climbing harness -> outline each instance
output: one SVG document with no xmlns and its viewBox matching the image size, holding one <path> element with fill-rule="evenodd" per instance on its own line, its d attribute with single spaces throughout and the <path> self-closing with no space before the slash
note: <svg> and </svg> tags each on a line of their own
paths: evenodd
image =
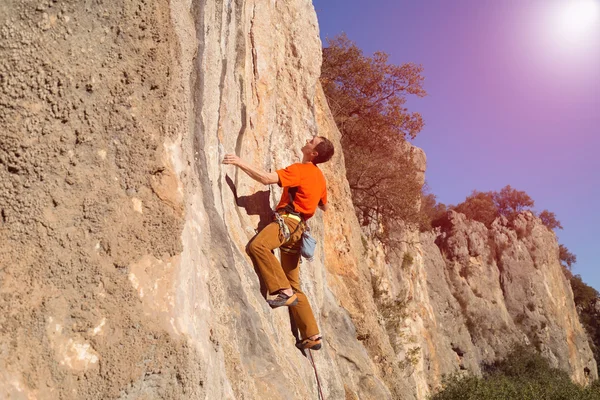
<svg viewBox="0 0 600 400">
<path fill-rule="evenodd" d="M 280 214 L 275 211 L 275 217 L 280 229 L 280 234 L 283 238 L 283 244 L 287 243 L 292 235 L 299 229 L 303 229 L 299 244 L 292 247 L 280 247 L 280 251 L 287 253 L 296 254 L 300 251 L 301 256 L 309 261 L 313 261 L 317 242 L 309 233 L 310 229 L 306 222 L 298 216 L 294 214 Z M 295 232 L 290 232 L 289 228 L 285 223 L 285 218 L 293 219 L 300 222 L 294 231 Z"/>
<path fill-rule="evenodd" d="M 303 229 L 302 235 L 300 239 L 300 244 L 299 248 L 280 248 L 283 252 L 297 254 L 299 249 L 302 256 L 309 261 L 313 261 L 317 242 L 310 233 L 310 228 L 301 214 L 295 211 L 294 202 L 294 198 L 296 193 L 295 188 L 289 188 L 289 195 L 290 201 L 283 210 L 283 214 L 279 214 L 279 212 L 275 211 L 275 217 L 278 224 L 285 243 L 286 243 L 294 232 L 290 233 L 289 229 L 285 223 L 284 218 L 289 218 L 300 222 L 297 227 L 296 230 L 302 227 Z"/>
<path fill-rule="evenodd" d="M 285 223 L 283 216 L 276 212 L 275 213 L 275 218 L 280 228 L 280 232 L 282 235 L 284 239 L 284 243 L 285 243 L 289 240 L 291 235 L 289 229 L 289 228 Z"/>
<path fill-rule="evenodd" d="M 316 380 L 317 382 L 318 392 L 320 396 L 320 400 L 325 400 L 322 391 L 318 374 L 314 360 L 310 349 L 306 349 L 308 350 L 309 357 L 311 361 L 315 374 Z"/>
</svg>

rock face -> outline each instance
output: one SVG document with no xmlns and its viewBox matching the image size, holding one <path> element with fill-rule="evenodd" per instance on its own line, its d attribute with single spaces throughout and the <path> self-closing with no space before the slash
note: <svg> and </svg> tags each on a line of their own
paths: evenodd
<svg viewBox="0 0 600 400">
<path fill-rule="evenodd" d="M 313 134 L 328 136 L 337 146 L 336 157 L 322 168 L 328 180 L 331 211 L 317 214 L 310 223 L 320 243 L 315 261 L 302 263 L 302 280 L 325 338 L 324 349 L 312 354 L 324 396 L 333 399 L 424 399 L 444 373 L 463 368 L 478 372 L 479 363 L 504 354 L 511 340 L 534 343 L 556 364 L 582 382 L 584 367 L 597 376 L 593 361 L 575 312 L 571 292 L 557 265 L 555 239 L 527 216 L 512 231 L 500 222 L 492 234 L 455 216 L 453 228 L 435 244 L 435 236 L 406 231 L 401 248 L 388 256 L 362 236 L 352 206 L 337 132 L 318 82 L 321 49 L 315 12 L 309 0 L 208 2 L 196 0 L 105 2 L 4 0 L 0 8 L 0 310 L 0 398 L 75 399 L 315 399 L 319 390 L 311 361 L 295 348 L 294 328 L 286 311 L 267 308 L 258 277 L 244 250 L 248 240 L 270 219 L 270 209 L 280 194 L 278 187 L 265 188 L 234 168 L 220 164 L 223 154 L 233 152 L 263 169 L 274 170 L 299 160 L 302 143 Z M 514 236 L 531 225 L 533 236 Z M 413 148 L 416 157 L 424 167 L 424 153 Z"/>
<path fill-rule="evenodd" d="M 449 216 L 451 226 L 447 236 L 438 240 L 446 261 L 446 280 L 458 304 L 469 334 L 476 348 L 474 355 L 477 360 L 488 362 L 504 354 L 514 341 L 534 346 L 551 361 L 552 365 L 570 372 L 575 381 L 585 383 L 590 372 L 596 370 L 586 336 L 577 317 L 570 285 L 564 276 L 557 258 L 558 248 L 555 235 L 530 213 L 521 214 L 510 224 L 503 218 L 496 220 L 491 229 L 487 230 L 483 224 L 465 221 L 464 215 L 454 213 Z M 427 269 L 437 269 L 433 262 Z M 463 357 L 471 352 L 465 349 Z M 597 378 L 597 371 L 591 375 Z"/>
<path fill-rule="evenodd" d="M 277 199 L 280 189 L 261 186 L 239 171 L 220 163 L 224 152 L 235 152 L 260 167 L 273 170 L 298 161 L 304 141 L 321 130 L 338 142 L 334 127 L 318 128 L 331 120 L 318 85 L 321 49 L 315 12 L 310 1 L 273 2 L 133 1 L 124 4 L 10 0 L 0 5 L 2 52 L 0 59 L 2 139 L 0 143 L 1 255 L 0 390 L 1 398 L 164 398 L 248 399 L 317 398 L 317 388 L 311 362 L 296 349 L 289 317 L 285 310 L 272 311 L 263 300 L 258 278 L 243 248 L 256 230 L 269 221 L 271 204 Z M 313 356 L 327 398 L 398 398 L 393 365 L 391 347 L 377 319 L 366 264 L 359 261 L 361 244 L 339 153 L 325 172 L 330 182 L 333 210 L 330 219 L 314 218 L 313 227 L 322 245 L 315 261 L 302 265 L 302 277 L 326 339 L 325 349 Z M 341 252 L 334 265 L 325 266 L 326 248 Z M 366 348 L 357 338 L 357 326 L 371 334 Z M 355 324 L 352 315 L 365 320 Z"/>
<path fill-rule="evenodd" d="M 558 256 L 558 245 L 555 235 L 529 212 L 521 213 L 511 224 L 503 217 L 496 220 L 490 229 L 478 222 L 467 220 L 464 215 L 451 211 L 441 232 L 419 234 L 409 231 L 403 232 L 400 249 L 385 259 L 380 258 L 374 271 L 378 287 L 380 309 L 395 304 L 401 305 L 402 320 L 388 322 L 389 333 L 398 358 L 408 360 L 412 366 L 407 366 L 418 397 L 422 398 L 439 385 L 443 375 L 463 370 L 478 374 L 482 365 L 503 357 L 517 344 L 533 347 L 542 353 L 553 366 L 568 371 L 575 382 L 585 384 L 598 377 L 597 367 L 584 330 L 578 318 L 569 282 L 563 275 Z"/>
</svg>

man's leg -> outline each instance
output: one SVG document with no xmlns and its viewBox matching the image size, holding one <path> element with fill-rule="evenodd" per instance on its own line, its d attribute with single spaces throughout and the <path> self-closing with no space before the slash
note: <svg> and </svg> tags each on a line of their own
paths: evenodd
<svg viewBox="0 0 600 400">
<path fill-rule="evenodd" d="M 248 251 L 255 262 L 256 266 L 260 273 L 267 287 L 269 294 L 276 294 L 279 290 L 290 288 L 290 283 L 287 279 L 285 274 L 278 260 L 271 251 L 281 246 L 282 242 L 280 235 L 280 229 L 278 223 L 274 222 L 268 225 L 256 235 L 248 245 Z"/>
<path fill-rule="evenodd" d="M 301 339 L 313 338 L 319 335 L 319 330 L 309 302 L 306 296 L 301 289 L 299 275 L 299 265 L 300 253 L 289 253 L 281 251 L 282 266 L 288 281 L 298 297 L 298 303 L 295 307 L 291 307 L 291 311 L 295 321 L 300 331 Z"/>
</svg>

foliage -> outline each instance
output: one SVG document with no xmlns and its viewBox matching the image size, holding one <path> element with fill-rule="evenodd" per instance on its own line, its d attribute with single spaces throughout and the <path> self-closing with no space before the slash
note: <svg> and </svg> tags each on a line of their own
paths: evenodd
<svg viewBox="0 0 600 400">
<path fill-rule="evenodd" d="M 494 191 L 484 192 L 474 191 L 463 202 L 452 208 L 456 211 L 464 214 L 470 219 L 484 223 L 489 228 L 495 219 L 500 216 L 504 216 L 509 220 L 513 219 L 517 214 L 525 210 L 535 213 L 532 209 L 534 205 L 534 201 L 526 192 L 515 189 L 508 185 L 498 192 Z M 551 230 L 560 229 L 564 229 L 554 213 L 544 209 L 538 216 L 543 224 Z"/>
<path fill-rule="evenodd" d="M 438 203 L 435 195 L 428 192 L 426 187 L 424 187 L 421 198 L 419 214 L 419 228 L 421 232 L 429 231 L 433 228 L 439 225 L 441 221 L 447 213 L 447 209 L 446 205 L 442 203 Z"/>
<path fill-rule="evenodd" d="M 575 254 L 571 253 L 568 249 L 567 247 L 562 244 L 559 244 L 559 259 L 561 262 L 561 264 L 570 270 L 571 269 L 573 264 L 575 264 L 577 259 Z"/>
<path fill-rule="evenodd" d="M 424 79 L 421 74 L 423 70 L 421 66 L 409 63 L 398 66 L 388 63 L 388 55 L 383 52 L 375 52 L 373 57 L 364 56 L 361 50 L 343 34 L 327 40 L 329 46 L 323 49 L 323 60 L 321 80 L 327 95 L 335 119 L 342 127 L 341 132 L 343 136 L 351 136 L 348 140 L 356 140 L 360 138 L 375 139 L 391 133 L 392 141 L 408 137 L 415 138 L 424 125 L 420 113 L 409 113 L 405 106 L 407 95 L 425 96 L 426 92 L 422 87 Z"/>
<path fill-rule="evenodd" d="M 407 351 L 406 350 L 405 358 L 400 363 L 400 367 L 402 368 L 406 368 L 412 366 L 412 367 L 416 366 L 421 358 L 421 347 L 417 346 L 412 348 Z"/>
<path fill-rule="evenodd" d="M 551 230 L 559 229 L 563 229 L 562 225 L 561 225 L 560 221 L 557 220 L 555 213 L 551 212 L 547 210 L 543 210 L 538 216 L 546 227 Z"/>
<path fill-rule="evenodd" d="M 407 253 L 404 253 L 403 259 L 401 267 L 404 270 L 408 269 L 412 264 L 414 260 L 412 255 L 410 253 L 406 252 Z"/>
<path fill-rule="evenodd" d="M 351 188 L 353 203 L 358 216 L 364 226 L 374 226 L 383 221 L 384 233 L 373 230 L 375 236 L 383 240 L 389 237 L 390 221 L 402 221 L 417 224 L 419 215 L 415 207 L 421 194 L 421 184 L 406 139 L 415 137 L 424 125 L 420 114 L 409 112 L 405 106 L 408 95 L 424 96 L 422 67 L 414 64 L 395 65 L 388 63 L 388 54 L 378 51 L 371 57 L 365 56 L 357 46 L 343 34 L 328 41 L 327 47 L 323 49 L 323 60 L 321 82 L 334 118 L 342 136 L 341 141 L 346 163 L 347 178 Z"/>
<path fill-rule="evenodd" d="M 466 198 L 465 201 L 454 207 L 455 211 L 465 214 L 470 219 L 484 223 L 489 228 L 495 219 L 500 216 L 505 216 L 510 220 L 517 214 L 522 211 L 530 209 L 535 203 L 526 192 L 517 190 L 508 185 L 498 192 L 494 191 L 485 192 L 473 191 L 471 195 Z"/>
<path fill-rule="evenodd" d="M 573 275 L 570 280 L 571 285 L 574 295 L 574 300 L 576 305 L 582 307 L 586 308 L 592 306 L 600 297 L 600 296 L 597 290 L 583 282 L 580 275 Z"/>
<path fill-rule="evenodd" d="M 600 302 L 600 295 L 597 290 L 584 283 L 579 275 L 573 275 L 567 270 L 567 275 L 570 279 L 571 287 L 573 291 L 574 299 L 579 314 L 580 320 L 586 330 L 597 364 L 600 363 L 600 312 L 596 307 Z"/>
<path fill-rule="evenodd" d="M 408 316 L 407 309 L 407 304 L 405 300 L 393 300 L 381 301 L 378 305 L 379 310 L 386 323 L 386 327 L 391 335 L 397 335 L 396 331 L 398 328 L 407 317 Z"/>
<path fill-rule="evenodd" d="M 498 210 L 499 215 L 502 215 L 506 217 L 510 220 L 515 215 L 534 206 L 534 202 L 526 192 L 517 190 L 508 185 L 507 185 L 498 192 L 493 192 L 493 196 L 494 202 Z"/>
<path fill-rule="evenodd" d="M 585 388 L 573 383 L 566 372 L 551 367 L 545 359 L 537 353 L 528 348 L 520 347 L 512 351 L 505 359 L 484 367 L 483 377 L 453 375 L 445 380 L 443 390 L 432 396 L 430 400 L 537 400 L 541 399 L 550 400 L 600 400 L 600 392 L 597 386 L 592 386 Z"/>
<path fill-rule="evenodd" d="M 492 223 L 499 215 L 498 208 L 494 200 L 495 192 L 483 192 L 473 191 L 471 195 L 466 198 L 465 201 L 457 205 L 454 209 L 457 212 L 465 214 L 467 218 L 484 223 L 488 227 L 490 227 Z"/>
</svg>

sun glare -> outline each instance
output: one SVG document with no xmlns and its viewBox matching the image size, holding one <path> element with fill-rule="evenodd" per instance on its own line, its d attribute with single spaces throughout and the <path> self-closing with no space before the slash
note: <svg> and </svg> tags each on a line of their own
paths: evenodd
<svg viewBox="0 0 600 400">
<path fill-rule="evenodd" d="M 557 44 L 572 47 L 577 47 L 594 38 L 590 36 L 599 35 L 600 13 L 600 7 L 599 0 L 566 0 L 555 4 L 551 17 L 551 26 L 549 27 Z"/>
</svg>

